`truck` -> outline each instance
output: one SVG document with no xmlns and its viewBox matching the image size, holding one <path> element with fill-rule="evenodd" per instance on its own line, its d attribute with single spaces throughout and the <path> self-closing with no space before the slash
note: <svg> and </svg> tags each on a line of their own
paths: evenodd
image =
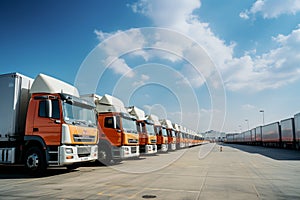
<svg viewBox="0 0 300 200">
<path fill-rule="evenodd" d="M 294 119 L 295 133 L 295 147 L 298 151 L 300 148 L 300 113 L 298 113 L 294 115 Z"/>
<path fill-rule="evenodd" d="M 48 167 L 66 166 L 69 170 L 76 168 L 78 163 L 92 161 L 96 161 L 98 154 L 98 149 L 97 145 L 98 139 L 98 132 L 94 109 L 95 107 L 94 103 L 81 99 L 78 92 L 77 88 L 69 84 L 44 74 L 39 74 L 33 81 L 33 79 L 19 73 L 0 74 L 0 92 L 2 96 L 0 100 L 0 164 L 7 165 L 24 165 L 25 169 L 32 175 L 37 176 L 43 175 Z"/>
<path fill-rule="evenodd" d="M 240 144 L 244 143 L 244 135 L 245 135 L 243 131 L 242 133 L 240 133 L 234 136 L 234 139 L 236 143 L 240 143 Z"/>
<path fill-rule="evenodd" d="M 187 136 L 188 140 L 188 147 L 192 147 L 193 145 L 193 135 L 191 130 L 189 129 L 187 129 L 187 134 L 188 138 Z"/>
<path fill-rule="evenodd" d="M 256 132 L 255 137 L 255 145 L 262 145 L 262 126 L 259 126 L 255 128 L 255 134 Z"/>
<path fill-rule="evenodd" d="M 166 119 L 161 119 L 160 121 L 162 125 L 166 126 L 167 133 L 168 137 L 168 149 L 174 151 L 176 150 L 176 138 L 175 131 L 172 125 L 172 122 L 170 120 Z"/>
<path fill-rule="evenodd" d="M 256 128 L 253 128 L 250 130 L 251 134 L 251 143 L 249 144 L 254 145 L 255 145 L 256 141 L 255 138 L 256 140 Z"/>
<path fill-rule="evenodd" d="M 161 124 L 159 120 L 158 116 L 157 116 L 153 114 L 149 114 L 151 115 L 146 116 L 148 120 L 152 120 L 154 124 L 154 128 L 156 136 L 157 144 L 156 142 L 157 148 L 157 152 L 167 152 L 168 150 L 168 138 L 167 134 L 166 127 L 162 125 Z"/>
<path fill-rule="evenodd" d="M 226 143 L 234 143 L 234 139 L 235 135 L 239 134 L 237 133 L 227 133 L 226 136 Z"/>
<path fill-rule="evenodd" d="M 262 144 L 263 146 L 267 146 L 280 147 L 281 141 L 281 130 L 279 122 L 276 122 L 272 123 L 262 126 Z"/>
<path fill-rule="evenodd" d="M 246 144 L 250 144 L 252 140 L 252 137 L 251 132 L 252 131 L 248 130 L 244 132 L 244 143 Z"/>
<path fill-rule="evenodd" d="M 139 157 L 140 153 L 139 148 L 139 136 L 137 132 L 136 121 L 136 117 L 129 114 L 122 101 L 119 99 L 110 95 L 106 94 L 104 96 L 100 96 L 96 94 L 86 94 L 81 97 L 94 102 L 96 106 L 96 110 L 98 122 L 99 131 L 100 131 L 99 137 L 98 150 L 98 161 L 105 165 L 109 165 L 115 163 L 117 163 L 125 159 L 131 158 L 135 158 Z"/>
<path fill-rule="evenodd" d="M 187 140 L 186 136 L 187 138 L 186 128 L 184 126 L 180 125 L 179 126 L 179 130 L 181 134 L 180 143 L 179 149 L 180 148 L 185 148 L 186 146 Z"/>
<path fill-rule="evenodd" d="M 183 145 L 184 141 L 182 132 L 180 130 L 180 126 L 176 123 L 171 124 L 173 125 L 173 128 L 175 132 L 176 138 L 176 149 L 180 149 Z"/>
<path fill-rule="evenodd" d="M 295 133 L 294 118 L 289 118 L 280 121 L 281 131 L 281 143 L 283 148 L 294 148 L 295 140 Z"/>
<path fill-rule="evenodd" d="M 152 120 L 146 119 L 145 112 L 139 108 L 135 106 L 129 106 L 131 107 L 127 107 L 127 109 L 129 113 L 137 118 L 136 124 L 139 135 L 139 141 L 140 151 L 141 153 L 150 154 L 156 154 L 157 152 L 156 137 L 154 129 L 154 124 Z"/>
</svg>

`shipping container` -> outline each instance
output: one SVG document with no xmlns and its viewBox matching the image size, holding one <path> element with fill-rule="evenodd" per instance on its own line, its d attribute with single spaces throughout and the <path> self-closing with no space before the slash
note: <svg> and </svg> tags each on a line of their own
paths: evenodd
<svg viewBox="0 0 300 200">
<path fill-rule="evenodd" d="M 251 132 L 251 144 L 255 145 L 256 132 L 256 128 L 254 128 L 250 130 Z"/>
<path fill-rule="evenodd" d="M 255 137 L 255 144 L 257 145 L 261 145 L 262 143 L 262 126 L 259 126 L 255 128 L 255 134 L 256 132 Z"/>
<path fill-rule="evenodd" d="M 251 131 L 250 130 L 243 132 L 244 134 L 244 143 L 250 144 L 251 142 L 252 137 L 251 136 Z"/>
<path fill-rule="evenodd" d="M 281 137 L 282 147 L 285 148 L 289 147 L 292 148 L 294 147 L 295 136 L 294 119 L 295 118 L 288 118 L 290 119 L 281 120 L 280 124 L 281 128 Z"/>
<path fill-rule="evenodd" d="M 295 135 L 295 147 L 296 149 L 300 149 L 300 113 L 298 113 L 294 115 L 294 119 Z"/>
<path fill-rule="evenodd" d="M 266 125 L 262 127 L 262 142 L 263 146 L 270 146 L 279 147 L 281 143 L 281 135 L 280 126 L 279 122 L 274 122 L 276 123 L 273 123 Z"/>
</svg>

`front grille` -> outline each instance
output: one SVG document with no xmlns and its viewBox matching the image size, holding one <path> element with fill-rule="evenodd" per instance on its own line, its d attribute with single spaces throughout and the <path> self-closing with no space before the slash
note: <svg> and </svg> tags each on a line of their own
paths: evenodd
<svg viewBox="0 0 300 200">
<path fill-rule="evenodd" d="M 131 153 L 136 153 L 137 149 L 137 147 L 132 147 L 131 149 Z"/>
<path fill-rule="evenodd" d="M 91 147 L 78 147 L 77 149 L 77 153 L 79 157 L 83 157 L 88 156 L 91 154 Z"/>
<path fill-rule="evenodd" d="M 156 141 L 157 140 L 153 139 L 152 138 L 151 143 L 156 143 Z"/>
<path fill-rule="evenodd" d="M 138 139 L 128 139 L 128 143 L 136 143 L 134 144 L 138 143 Z"/>
<path fill-rule="evenodd" d="M 95 140 L 95 136 L 85 135 L 74 134 L 73 137 L 74 141 L 77 142 L 94 142 Z"/>
</svg>

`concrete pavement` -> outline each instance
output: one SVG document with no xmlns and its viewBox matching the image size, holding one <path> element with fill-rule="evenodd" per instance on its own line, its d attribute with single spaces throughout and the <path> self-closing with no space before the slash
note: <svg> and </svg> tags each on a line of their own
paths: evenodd
<svg viewBox="0 0 300 200">
<path fill-rule="evenodd" d="M 40 178 L 30 178 L 19 168 L 12 168 L 0 167 L 0 199 L 30 199 L 34 198 L 43 199 L 178 199 L 182 200 L 207 199 L 300 199 L 300 151 L 295 151 L 236 145 L 222 145 L 222 152 L 220 152 L 220 146 L 215 144 L 206 144 L 173 152 L 144 157 L 136 160 L 126 160 L 120 164 L 109 167 L 92 165 L 83 167 L 71 172 L 64 169 L 50 169 L 46 177 Z"/>
</svg>

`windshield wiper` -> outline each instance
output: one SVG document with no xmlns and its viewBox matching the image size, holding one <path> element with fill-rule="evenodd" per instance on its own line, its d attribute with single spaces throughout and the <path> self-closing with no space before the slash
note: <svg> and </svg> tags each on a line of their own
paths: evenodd
<svg viewBox="0 0 300 200">
<path fill-rule="evenodd" d="M 97 125 L 94 123 L 90 123 L 89 122 L 88 127 L 95 127 Z"/>
<path fill-rule="evenodd" d="M 87 125 L 87 122 L 83 120 L 76 120 L 72 122 L 73 125 L 77 125 L 75 124 L 79 125 L 82 124 Z"/>
<path fill-rule="evenodd" d="M 130 133 L 138 133 L 134 130 L 130 129 L 124 129 L 125 132 Z"/>
</svg>

